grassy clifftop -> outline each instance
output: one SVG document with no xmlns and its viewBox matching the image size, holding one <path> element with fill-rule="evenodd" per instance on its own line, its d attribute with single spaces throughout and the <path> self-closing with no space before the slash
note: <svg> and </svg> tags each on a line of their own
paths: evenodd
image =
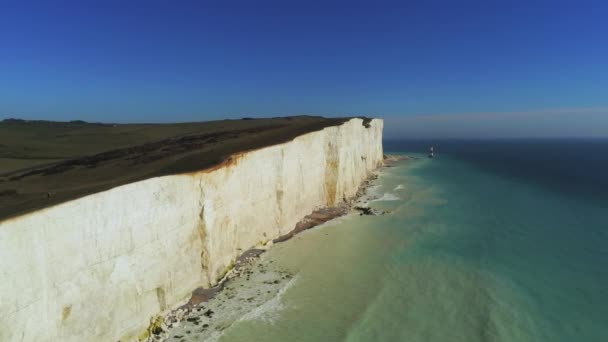
<svg viewBox="0 0 608 342">
<path fill-rule="evenodd" d="M 227 120 L 191 123 L 165 124 L 98 124 L 79 122 L 61 122 L 6 120 L 0 123 L 0 220 L 122 185 L 152 177 L 202 170 L 218 164 L 232 154 L 288 141 L 302 134 L 341 124 L 349 119 L 300 116 L 282 118 Z"/>
</svg>

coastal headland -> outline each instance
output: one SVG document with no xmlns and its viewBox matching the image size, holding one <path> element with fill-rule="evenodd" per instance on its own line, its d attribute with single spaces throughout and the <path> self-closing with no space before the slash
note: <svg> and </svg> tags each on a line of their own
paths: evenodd
<svg viewBox="0 0 608 342">
<path fill-rule="evenodd" d="M 313 117 L 298 117 L 261 120 L 242 120 L 242 126 L 202 133 L 192 132 L 138 145 L 9 172 L 2 175 L 0 203 L 0 244 L 3 279 L 8 279 L 0 287 L 0 340 L 39 341 L 122 341 L 146 339 L 154 330 L 155 319 L 199 297 L 204 301 L 205 289 L 213 288 L 257 248 L 262 248 L 344 213 L 346 207 L 377 168 L 383 164 L 382 120 L 362 118 L 328 119 Z"/>
<path fill-rule="evenodd" d="M 236 154 L 286 142 L 300 135 L 345 123 L 349 118 L 327 118 L 311 116 L 295 116 L 264 119 L 245 118 L 238 120 L 233 120 L 172 124 L 105 124 L 101 123 L 33 121 L 10 119 L 0 122 L 0 220 L 19 215 L 122 185 L 154 177 L 192 172 L 213 168 L 227 162 L 230 157 Z"/>
</svg>

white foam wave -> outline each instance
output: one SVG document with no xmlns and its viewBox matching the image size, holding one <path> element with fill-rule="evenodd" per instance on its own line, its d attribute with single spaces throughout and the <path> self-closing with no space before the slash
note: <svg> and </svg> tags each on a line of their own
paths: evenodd
<svg viewBox="0 0 608 342">
<path fill-rule="evenodd" d="M 393 194 L 389 193 L 384 193 L 382 196 L 382 197 L 372 200 L 371 202 L 384 201 L 393 201 L 400 200 L 401 198 Z"/>
<path fill-rule="evenodd" d="M 393 189 L 395 190 L 400 190 L 405 188 L 403 184 L 399 184 L 398 186 Z"/>
<path fill-rule="evenodd" d="M 289 288 L 294 285 L 298 277 L 294 277 L 289 281 L 279 290 L 275 296 L 266 302 L 247 313 L 238 319 L 238 321 L 259 320 L 268 322 L 272 322 L 279 316 L 278 313 L 285 308 L 281 300 L 283 296 Z"/>
</svg>

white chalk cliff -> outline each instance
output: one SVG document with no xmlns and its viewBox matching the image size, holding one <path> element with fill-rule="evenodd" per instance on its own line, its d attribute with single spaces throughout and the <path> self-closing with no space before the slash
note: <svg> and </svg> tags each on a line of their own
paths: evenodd
<svg viewBox="0 0 608 342">
<path fill-rule="evenodd" d="M 289 232 L 299 220 L 319 207 L 335 205 L 353 196 L 364 179 L 382 163 L 382 120 L 374 119 L 365 127 L 361 119 L 351 119 L 344 124 L 305 134 L 291 141 L 236 155 L 222 165 L 193 173 L 165 176 L 132 183 L 0 222 L 0 341 L 116 341 L 138 340 L 149 324 L 151 318 L 188 300 L 192 290 L 200 286 L 209 287 L 217 283 L 241 253 Z"/>
</svg>

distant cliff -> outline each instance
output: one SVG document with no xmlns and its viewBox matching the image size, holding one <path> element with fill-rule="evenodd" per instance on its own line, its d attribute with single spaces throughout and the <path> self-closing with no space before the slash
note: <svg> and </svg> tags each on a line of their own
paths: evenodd
<svg viewBox="0 0 608 342">
<path fill-rule="evenodd" d="M 260 245 L 289 232 L 299 220 L 317 208 L 335 205 L 354 196 L 361 182 L 382 163 L 382 119 L 356 119 L 299 136 L 290 141 L 234 155 L 219 165 L 200 171 L 152 178 L 120 186 L 0 222 L 0 341 L 112 341 L 137 339 L 155 315 L 184 303 L 194 288 L 215 285 L 231 266 L 238 255 L 251 247 Z"/>
</svg>

